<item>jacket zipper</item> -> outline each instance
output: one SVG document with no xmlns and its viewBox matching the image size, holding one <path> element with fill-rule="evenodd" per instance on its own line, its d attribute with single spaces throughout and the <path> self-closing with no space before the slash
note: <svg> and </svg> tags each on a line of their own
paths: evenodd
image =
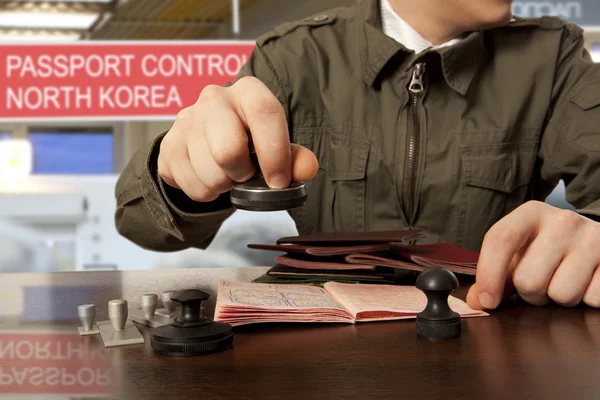
<svg viewBox="0 0 600 400">
<path fill-rule="evenodd" d="M 414 66 L 412 77 L 409 87 L 411 100 L 409 113 L 411 125 L 410 134 L 407 146 L 407 156 L 405 162 L 405 166 L 404 193 L 406 218 L 411 226 L 415 205 L 415 199 L 416 183 L 420 145 L 420 125 L 419 110 L 418 106 L 420 97 L 425 89 L 424 77 L 425 71 L 425 63 L 419 63 Z"/>
</svg>

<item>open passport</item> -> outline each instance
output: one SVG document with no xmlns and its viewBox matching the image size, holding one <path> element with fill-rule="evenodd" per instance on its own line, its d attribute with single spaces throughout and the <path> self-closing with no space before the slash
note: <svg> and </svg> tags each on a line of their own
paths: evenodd
<svg viewBox="0 0 600 400">
<path fill-rule="evenodd" d="M 326 282 L 323 288 L 313 286 L 289 285 L 220 281 L 219 285 L 214 319 L 234 326 L 255 323 L 280 322 L 296 322 L 351 323 L 389 320 L 412 319 L 425 308 L 427 301 L 425 294 L 414 286 L 379 285 L 373 284 L 352 284 L 333 282 Z M 486 312 L 474 310 L 460 299 L 450 296 L 448 302 L 451 308 L 463 317 L 488 316 Z"/>
</svg>

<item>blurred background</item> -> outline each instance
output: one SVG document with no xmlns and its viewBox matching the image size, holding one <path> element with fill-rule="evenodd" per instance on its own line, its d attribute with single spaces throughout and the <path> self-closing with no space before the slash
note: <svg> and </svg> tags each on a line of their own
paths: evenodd
<svg viewBox="0 0 600 400">
<path fill-rule="evenodd" d="M 112 111 L 95 105 L 95 113 L 69 110 L 50 101 L 50 107 L 40 107 L 40 92 L 43 88 L 44 72 L 28 70 L 27 57 L 47 54 L 98 54 L 104 57 L 116 51 L 111 41 L 126 43 L 140 56 L 149 55 L 157 61 L 163 50 L 157 45 L 164 41 L 182 44 L 178 51 L 189 56 L 191 47 L 208 58 L 216 52 L 226 63 L 212 66 L 224 72 L 214 79 L 217 83 L 235 73 L 236 64 L 226 64 L 230 54 L 232 62 L 248 54 L 256 38 L 283 22 L 300 19 L 331 8 L 353 4 L 355 0 L 95 0 L 64 1 L 0 1 L 0 45 L 5 55 L 0 70 L 4 82 L 0 84 L 7 97 L 0 99 L 0 272 L 54 271 L 213 267 L 230 267 L 272 264 L 272 255 L 245 249 L 247 243 L 274 242 L 278 237 L 296 234 L 294 224 L 286 213 L 255 214 L 237 211 L 225 224 L 207 251 L 190 250 L 177 253 L 163 254 L 142 250 L 119 236 L 114 226 L 114 187 L 119 174 L 133 154 L 160 133 L 170 128 L 178 107 L 176 103 L 154 109 L 143 102 L 139 104 L 128 103 L 127 112 Z M 558 15 L 585 27 L 587 45 L 596 60 L 600 62 L 600 2 L 596 0 L 568 1 L 514 1 L 513 13 L 526 17 Z M 182 80 L 197 85 L 182 94 L 183 104 L 201 92 L 203 84 L 212 83 L 210 73 L 206 73 L 205 80 L 198 81 Z M 567 209 L 562 184 L 547 201 Z M 63 75 L 61 85 L 77 85 L 85 91 L 87 82 L 78 75 L 76 83 L 66 83 Z M 27 92 L 34 85 L 38 91 Z"/>
</svg>

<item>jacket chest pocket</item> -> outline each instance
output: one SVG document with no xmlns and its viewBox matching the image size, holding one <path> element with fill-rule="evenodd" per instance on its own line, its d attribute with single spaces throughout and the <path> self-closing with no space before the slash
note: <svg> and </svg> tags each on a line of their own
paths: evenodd
<svg viewBox="0 0 600 400">
<path fill-rule="evenodd" d="M 527 200 L 529 184 L 532 178 L 536 164 L 539 141 L 521 141 L 495 144 L 475 145 L 463 145 L 460 149 L 462 174 L 460 189 L 459 239 L 462 245 L 478 251 L 485 234 L 492 225 L 504 216 L 522 204 Z"/>
<path fill-rule="evenodd" d="M 307 205 L 300 209 L 290 211 L 291 216 L 295 219 L 299 233 L 304 234 L 319 232 L 337 232 L 364 231 L 365 223 L 366 189 L 366 179 L 367 165 L 370 148 L 370 141 L 360 137 L 334 133 L 329 128 L 307 128 L 294 132 L 294 142 L 308 148 L 314 152 L 319 162 L 319 169 L 316 177 L 307 182 L 308 196 Z"/>
</svg>

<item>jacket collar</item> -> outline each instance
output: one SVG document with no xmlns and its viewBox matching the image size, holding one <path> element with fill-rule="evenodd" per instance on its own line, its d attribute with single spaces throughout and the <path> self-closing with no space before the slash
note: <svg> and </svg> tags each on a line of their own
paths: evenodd
<svg viewBox="0 0 600 400">
<path fill-rule="evenodd" d="M 461 95 L 465 95 L 483 59 L 485 52 L 483 33 L 478 31 L 469 33 L 459 44 L 435 50 L 428 50 L 415 57 L 413 52 L 383 33 L 381 26 L 381 19 L 379 9 L 379 0 L 360 0 L 358 6 L 358 38 L 363 76 L 367 84 L 373 85 L 379 74 L 392 57 L 400 53 L 404 58 L 412 57 L 409 67 L 415 64 L 428 53 L 436 53 L 440 55 L 443 73 L 447 84 Z"/>
</svg>

